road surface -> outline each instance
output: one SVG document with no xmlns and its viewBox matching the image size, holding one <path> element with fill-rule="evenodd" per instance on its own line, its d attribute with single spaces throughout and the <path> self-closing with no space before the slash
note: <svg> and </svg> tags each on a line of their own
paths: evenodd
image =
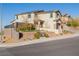
<svg viewBox="0 0 79 59">
<path fill-rule="evenodd" d="M 49 42 L 34 44 L 29 45 L 25 46 L 27 45 L 23 46 L 16 47 L 10 48 L 0 48 L 0 55 L 5 56 L 11 55 L 12 56 L 79 56 L 79 37 L 73 37 L 75 38 L 70 38 L 66 39 L 62 40 L 64 39 L 60 40 L 57 40 Z"/>
</svg>

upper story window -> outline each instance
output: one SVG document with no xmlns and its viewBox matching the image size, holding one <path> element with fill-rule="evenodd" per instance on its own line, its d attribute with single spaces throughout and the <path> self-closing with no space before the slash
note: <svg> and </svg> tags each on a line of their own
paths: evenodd
<svg viewBox="0 0 79 59">
<path fill-rule="evenodd" d="M 28 18 L 31 18 L 31 14 L 28 14 Z"/>
<path fill-rule="evenodd" d="M 57 16 L 58 18 L 61 17 L 61 13 L 57 13 Z"/>
<path fill-rule="evenodd" d="M 35 17 L 37 17 L 37 14 L 35 12 Z"/>
<path fill-rule="evenodd" d="M 59 14 L 57 12 L 57 17 L 59 17 Z"/>
<path fill-rule="evenodd" d="M 16 16 L 16 19 L 18 19 L 18 16 Z"/>
</svg>

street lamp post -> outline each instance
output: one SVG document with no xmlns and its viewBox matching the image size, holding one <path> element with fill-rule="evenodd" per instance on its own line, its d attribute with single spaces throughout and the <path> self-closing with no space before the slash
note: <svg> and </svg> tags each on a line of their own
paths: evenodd
<svg viewBox="0 0 79 59">
<path fill-rule="evenodd" d="M 2 42 L 2 34 L 3 36 L 2 31 L 2 5 L 1 3 L 1 8 L 0 15 L 1 13 L 0 17 L 1 15 L 0 19 L 1 17 L 1 23 L 0 21 L 1 25 L 1 38 L 0 42 Z"/>
</svg>

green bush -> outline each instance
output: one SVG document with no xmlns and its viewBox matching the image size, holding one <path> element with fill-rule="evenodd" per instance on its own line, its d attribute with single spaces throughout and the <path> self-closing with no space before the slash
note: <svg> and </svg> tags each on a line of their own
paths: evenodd
<svg viewBox="0 0 79 59">
<path fill-rule="evenodd" d="M 34 35 L 34 37 L 35 39 L 39 39 L 41 37 L 40 32 L 36 32 Z"/>
<path fill-rule="evenodd" d="M 46 33 L 42 33 L 38 31 L 34 34 L 34 38 L 39 39 L 40 37 L 44 37 L 48 38 L 50 36 Z M 43 34 L 44 34 L 44 35 L 43 36 Z"/>
<path fill-rule="evenodd" d="M 48 38 L 49 36 L 46 32 L 44 36 Z"/>
<path fill-rule="evenodd" d="M 67 26 L 71 26 L 71 22 L 69 22 L 68 21 Z"/>
</svg>

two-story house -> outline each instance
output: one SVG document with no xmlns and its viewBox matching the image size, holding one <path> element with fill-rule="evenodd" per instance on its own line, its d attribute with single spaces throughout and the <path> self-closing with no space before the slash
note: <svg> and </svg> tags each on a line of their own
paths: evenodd
<svg viewBox="0 0 79 59">
<path fill-rule="evenodd" d="M 20 23 L 31 23 L 35 25 L 36 30 L 41 30 L 53 32 L 58 33 L 62 33 L 62 27 L 63 29 L 61 18 L 62 16 L 59 10 L 51 11 L 45 11 L 42 10 L 38 11 L 29 12 L 18 14 L 15 16 L 15 20 L 13 21 L 12 22 L 13 26 L 14 24 L 14 28 L 17 28 L 19 22 Z"/>
</svg>

